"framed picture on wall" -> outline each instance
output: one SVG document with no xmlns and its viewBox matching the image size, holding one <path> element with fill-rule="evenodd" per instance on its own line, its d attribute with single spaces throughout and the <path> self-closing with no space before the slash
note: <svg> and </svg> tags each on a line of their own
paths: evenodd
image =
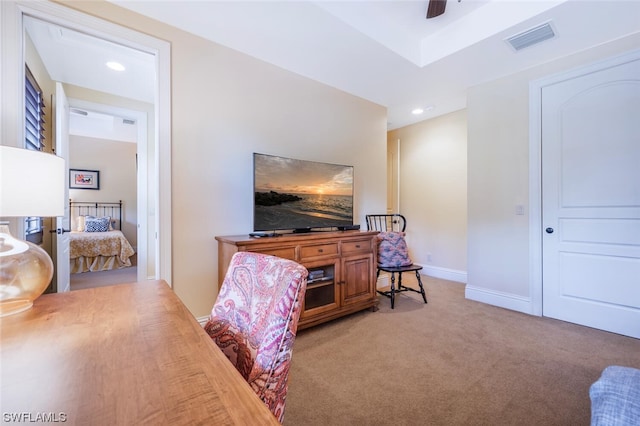
<svg viewBox="0 0 640 426">
<path fill-rule="evenodd" d="M 69 184 L 69 189 L 84 189 L 99 190 L 99 171 L 95 170 L 90 170 L 70 169 Z"/>
</svg>

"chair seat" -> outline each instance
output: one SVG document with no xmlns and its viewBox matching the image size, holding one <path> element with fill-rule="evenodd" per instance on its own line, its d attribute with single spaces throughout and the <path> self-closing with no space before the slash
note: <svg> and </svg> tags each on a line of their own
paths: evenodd
<svg viewBox="0 0 640 426">
<path fill-rule="evenodd" d="M 411 265 L 401 266 L 397 267 L 391 266 L 384 266 L 378 265 L 377 267 L 378 269 L 389 273 L 394 272 L 398 273 L 405 272 L 418 271 L 423 269 L 423 267 L 419 265 L 413 264 Z"/>
</svg>

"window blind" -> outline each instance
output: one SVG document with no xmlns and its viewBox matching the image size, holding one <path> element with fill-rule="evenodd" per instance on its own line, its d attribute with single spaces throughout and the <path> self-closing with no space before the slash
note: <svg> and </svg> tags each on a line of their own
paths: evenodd
<svg viewBox="0 0 640 426">
<path fill-rule="evenodd" d="M 44 147 L 44 103 L 42 95 L 42 91 L 33 76 L 28 67 L 26 67 L 25 80 L 25 148 L 42 151 Z"/>
<path fill-rule="evenodd" d="M 42 91 L 28 67 L 26 67 L 25 72 L 25 149 L 41 151 L 44 149 L 44 104 Z M 40 217 L 25 217 L 25 235 L 27 240 L 35 244 L 41 244 L 43 239 L 43 219 Z"/>
</svg>

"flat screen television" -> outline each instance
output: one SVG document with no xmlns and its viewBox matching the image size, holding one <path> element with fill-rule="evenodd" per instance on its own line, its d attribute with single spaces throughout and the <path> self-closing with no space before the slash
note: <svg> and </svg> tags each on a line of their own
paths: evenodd
<svg viewBox="0 0 640 426">
<path fill-rule="evenodd" d="M 350 166 L 303 160 L 264 154 L 254 153 L 254 205 L 253 226 L 255 231 L 293 230 L 295 232 L 301 232 L 353 225 L 353 185 L 354 167 Z"/>
</svg>

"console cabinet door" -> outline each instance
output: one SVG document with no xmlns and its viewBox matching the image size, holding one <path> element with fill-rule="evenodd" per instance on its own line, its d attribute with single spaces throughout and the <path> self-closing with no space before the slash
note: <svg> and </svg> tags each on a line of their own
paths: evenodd
<svg viewBox="0 0 640 426">
<path fill-rule="evenodd" d="M 375 297 L 374 281 L 372 277 L 374 273 L 373 266 L 373 255 L 363 255 L 344 257 L 342 261 L 343 265 L 343 280 L 341 284 L 342 300 L 343 306 L 369 300 Z"/>
<path fill-rule="evenodd" d="M 307 284 L 304 306 L 300 318 L 305 319 L 330 311 L 340 308 L 340 292 L 339 285 L 341 274 L 341 267 L 339 258 L 335 258 L 330 260 L 307 262 L 303 264 L 310 273 Z M 318 274 L 318 278 L 312 278 L 314 273 Z"/>
</svg>

